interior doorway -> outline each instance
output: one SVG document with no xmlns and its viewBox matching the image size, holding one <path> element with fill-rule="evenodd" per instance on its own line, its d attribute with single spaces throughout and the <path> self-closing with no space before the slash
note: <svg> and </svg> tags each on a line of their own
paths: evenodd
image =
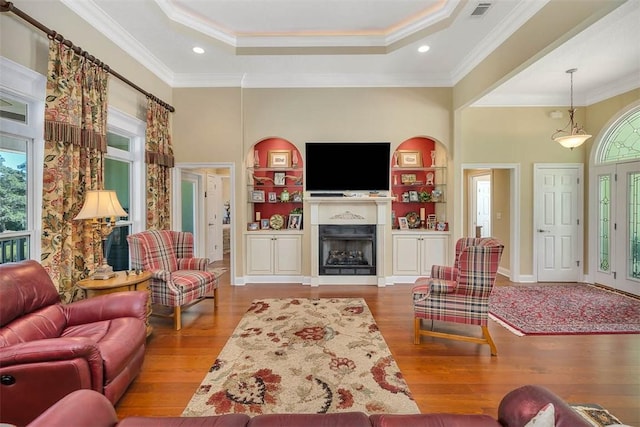
<svg viewBox="0 0 640 427">
<path fill-rule="evenodd" d="M 518 240 L 520 233 L 520 208 L 521 204 L 520 179 L 520 164 L 503 164 L 498 163 L 494 164 L 461 164 L 460 213 L 464 229 L 461 235 L 466 236 L 475 236 L 475 226 L 470 225 L 477 221 L 475 215 L 476 209 L 471 209 L 471 193 L 475 193 L 474 182 L 472 177 L 489 175 L 489 191 L 482 195 L 488 202 L 487 212 L 490 216 L 487 235 L 494 237 L 503 242 L 505 246 L 499 272 L 514 282 L 531 281 L 527 278 L 523 278 L 520 272 L 520 265 L 521 249 Z"/>
<path fill-rule="evenodd" d="M 471 174 L 470 178 L 469 193 L 469 211 L 468 216 L 470 221 L 468 227 L 469 235 L 473 235 L 476 237 L 488 237 L 492 235 L 491 224 L 491 204 L 492 199 L 491 194 L 491 173 L 482 172 L 478 174 Z"/>
<path fill-rule="evenodd" d="M 235 240 L 233 213 L 235 204 L 233 194 L 235 165 L 231 163 L 178 163 L 173 170 L 173 198 L 172 221 L 174 230 L 181 229 L 184 222 L 182 217 L 184 212 L 195 212 L 194 235 L 194 251 L 196 256 L 207 257 L 217 267 L 223 267 L 228 270 L 231 284 L 235 283 L 235 257 L 233 249 Z M 198 188 L 183 194 L 182 189 L 183 179 L 187 177 L 198 177 L 197 181 L 202 184 Z M 189 196 L 192 191 L 195 195 Z"/>
</svg>

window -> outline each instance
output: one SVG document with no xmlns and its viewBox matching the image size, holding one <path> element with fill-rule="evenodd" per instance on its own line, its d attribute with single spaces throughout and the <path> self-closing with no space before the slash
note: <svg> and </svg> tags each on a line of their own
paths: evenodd
<svg viewBox="0 0 640 427">
<path fill-rule="evenodd" d="M 104 167 L 104 188 L 115 191 L 122 207 L 128 213 L 127 217 L 118 218 L 114 229 L 107 239 L 105 249 L 109 265 L 116 271 L 129 269 L 129 252 L 126 237 L 130 234 L 144 229 L 144 165 L 143 158 L 144 148 L 145 126 L 144 122 L 109 107 L 108 115 L 107 150 Z"/>
<path fill-rule="evenodd" d="M 3 78 L 0 82 L 0 201 L 0 263 L 12 262 L 27 259 L 39 260 L 40 256 L 42 174 L 43 154 L 44 105 L 46 80 L 44 76 L 10 61 L 0 56 L 0 74 Z"/>
</svg>

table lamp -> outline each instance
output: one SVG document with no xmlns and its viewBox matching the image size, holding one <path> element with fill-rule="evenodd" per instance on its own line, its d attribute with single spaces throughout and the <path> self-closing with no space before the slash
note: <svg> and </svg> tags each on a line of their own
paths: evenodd
<svg viewBox="0 0 640 427">
<path fill-rule="evenodd" d="M 94 232 L 98 234 L 102 241 L 102 263 L 90 278 L 104 280 L 115 276 L 112 266 L 108 266 L 106 250 L 106 240 L 116 223 L 116 217 L 124 217 L 128 216 L 120 204 L 115 191 L 109 190 L 88 190 L 84 203 L 80 211 L 74 220 L 91 220 L 92 225 Z M 103 221 L 106 217 L 110 221 Z"/>
</svg>

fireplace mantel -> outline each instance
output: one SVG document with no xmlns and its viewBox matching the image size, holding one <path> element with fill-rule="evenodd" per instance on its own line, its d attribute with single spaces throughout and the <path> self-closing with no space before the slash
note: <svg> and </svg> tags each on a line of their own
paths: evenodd
<svg viewBox="0 0 640 427">
<path fill-rule="evenodd" d="M 352 197 L 307 197 L 308 207 L 310 211 L 311 235 L 310 243 L 311 263 L 311 286 L 330 284 L 354 285 L 359 284 L 376 285 L 382 287 L 386 285 L 387 265 L 390 264 L 386 258 L 391 251 L 385 251 L 385 245 L 390 239 L 390 224 L 388 223 L 390 215 L 391 197 L 373 197 L 360 195 Z M 319 274 L 319 224 L 336 225 L 367 224 L 376 225 L 376 276 L 325 276 Z"/>
</svg>

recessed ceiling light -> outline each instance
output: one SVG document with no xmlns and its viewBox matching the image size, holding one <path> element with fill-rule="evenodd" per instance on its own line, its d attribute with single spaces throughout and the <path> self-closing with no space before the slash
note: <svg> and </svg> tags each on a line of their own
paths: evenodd
<svg viewBox="0 0 640 427">
<path fill-rule="evenodd" d="M 192 51 L 198 54 L 203 54 L 205 52 L 203 48 L 199 47 L 195 46 L 197 47 L 193 47 Z"/>
<path fill-rule="evenodd" d="M 427 45 L 423 45 L 418 48 L 418 52 L 422 53 L 427 52 L 430 48 L 431 47 Z"/>
</svg>

